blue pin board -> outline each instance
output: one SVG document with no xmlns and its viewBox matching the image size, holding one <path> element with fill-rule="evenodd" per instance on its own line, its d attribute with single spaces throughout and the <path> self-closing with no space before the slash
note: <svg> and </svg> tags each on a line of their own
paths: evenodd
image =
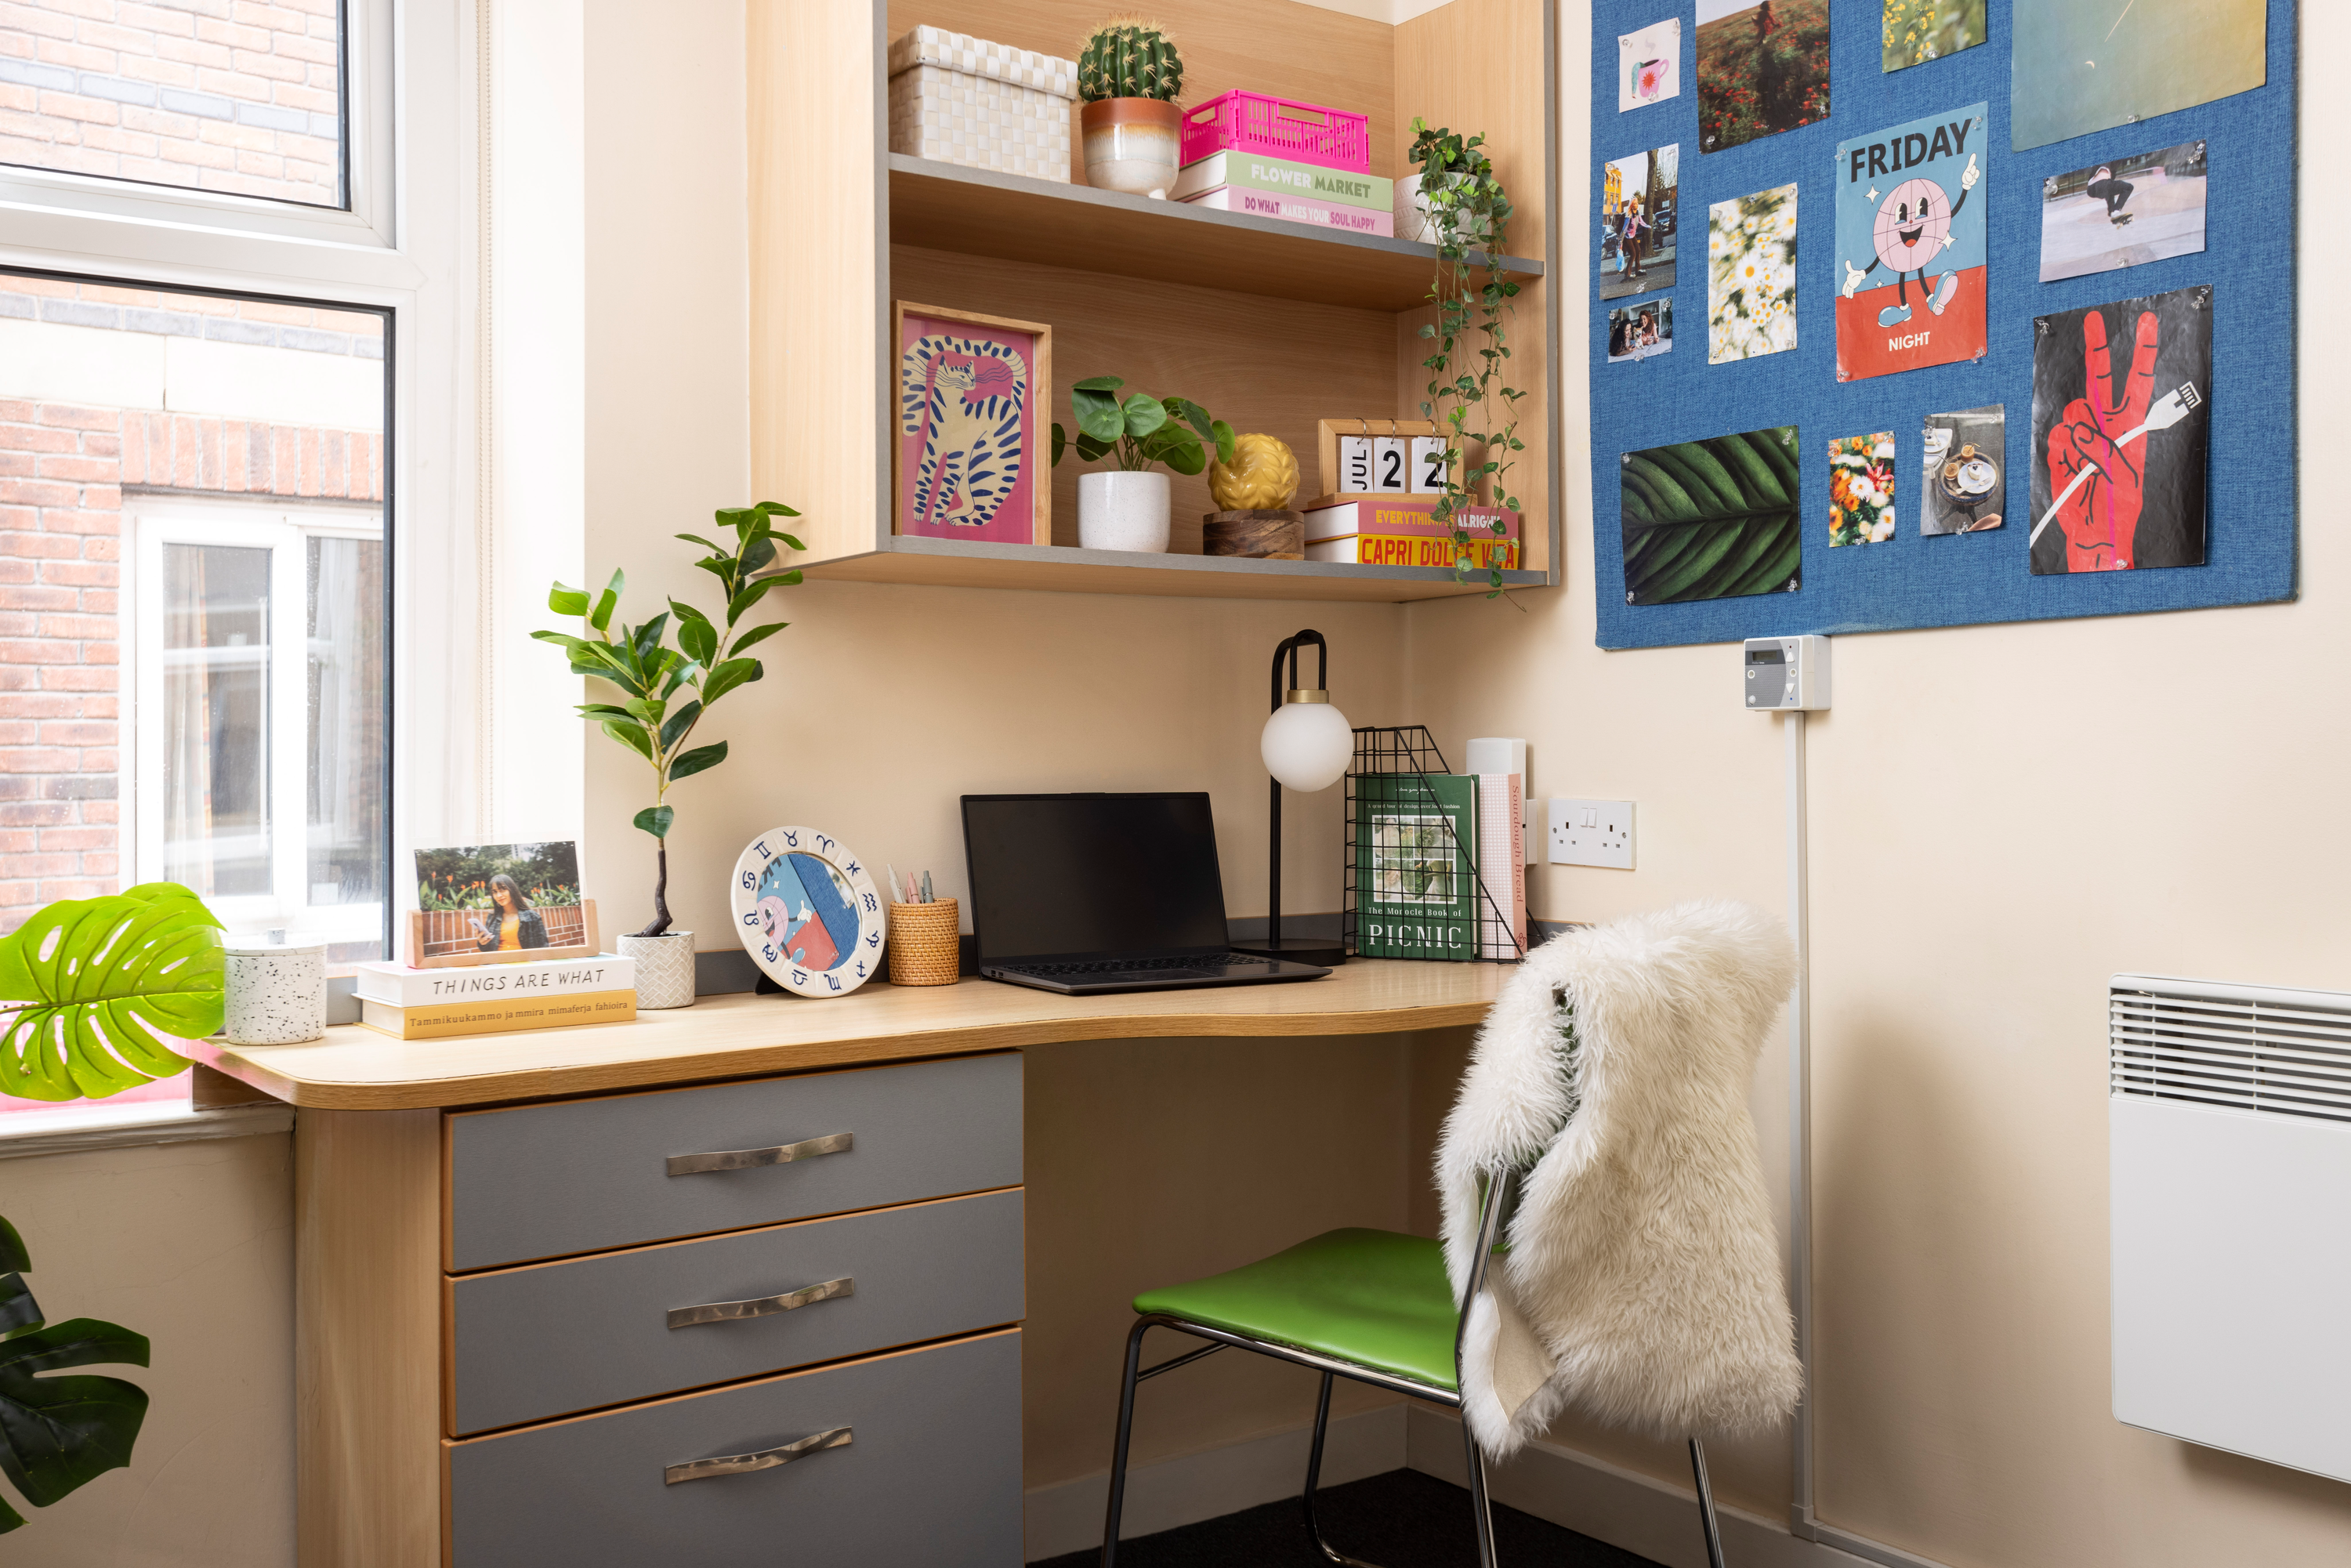
<svg viewBox="0 0 2351 1568">
<path fill-rule="evenodd" d="M 1596 256 L 1604 228 L 1602 165 L 1644 149 L 1679 144 L 1676 280 L 1670 289 L 1603 301 L 1590 289 L 1589 361 L 1597 643 L 1607 648 L 1668 646 L 1807 632 L 1841 633 L 2134 613 L 2291 601 L 2296 590 L 2296 0 L 2267 0 L 2262 87 L 2028 150 L 2012 151 L 2012 7 L 2033 0 L 1990 0 L 1988 43 L 1891 73 L 1882 70 L 1881 0 L 1839 0 L 1833 12 L 1828 118 L 1710 152 L 1700 152 L 1700 34 L 1693 0 L 1593 0 L 1591 205 L 1566 254 Z M 2035 576 L 2032 567 L 2035 319 L 2198 287 L 2211 286 L 2210 384 L 2199 388 L 2209 440 L 2204 565 Z M 1854 142 L 1985 112 L 1978 183 L 1966 194 L 1982 211 L 1982 355 L 1839 379 L 1840 193 Z M 1638 605 L 1626 603 L 1622 455 L 1789 424 L 1797 427 L 1802 557 L 1794 591 Z M 2205 250 L 2046 284 L 2039 282 L 2044 183 L 2102 163 L 2199 141 L 2209 149 Z M 1710 206 L 1792 183 L 1798 185 L 1796 349 L 1709 364 L 1708 233 L 1699 221 Z M 1998 529 L 1922 536 L 1926 418 L 2004 404 L 2010 516 Z M 1891 430 L 1896 436 L 1896 537 L 1860 548 L 1829 549 L 1830 441 Z M 1620 112 L 1617 38 L 1677 15 L 1682 22 L 1680 95 Z M 1665 298 L 1673 300 L 1678 351 L 1609 362 L 1609 311 Z M 1888 173 L 1932 175 L 1954 200 L 1962 189 L 1938 166 Z M 1807 0 L 1777 0 L 1779 26 L 1799 22 Z M 1883 204 L 1899 186 L 1882 177 L 1874 183 Z M 1917 276 L 1897 309 L 1923 298 Z M 2117 376 L 2131 345 L 2116 343 Z M 1889 308 L 1869 300 L 1867 322 Z"/>
</svg>

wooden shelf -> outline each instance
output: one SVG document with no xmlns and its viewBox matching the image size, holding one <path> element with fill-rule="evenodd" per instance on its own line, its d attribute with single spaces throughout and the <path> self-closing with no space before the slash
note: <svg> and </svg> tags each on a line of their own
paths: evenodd
<svg viewBox="0 0 2351 1568">
<path fill-rule="evenodd" d="M 1162 596 L 1396 602 L 1489 592 L 1492 586 L 1484 571 L 1457 582 L 1452 572 L 1440 568 L 1377 566 L 1084 549 L 1077 548 L 968 542 L 895 535 L 872 553 L 805 566 L 810 578 L 945 586 Z M 1506 588 L 1545 587 L 1545 573 L 1520 570 L 1503 573 Z"/>
<path fill-rule="evenodd" d="M 1394 312 L 1424 305 L 1437 258 L 1436 247 L 1401 240 L 1342 233 L 1295 223 L 984 171 L 894 153 L 887 155 L 890 238 L 896 244 L 1283 298 Z M 1505 256 L 1505 269 L 1531 278 L 1544 272 L 1540 261 Z"/>
</svg>

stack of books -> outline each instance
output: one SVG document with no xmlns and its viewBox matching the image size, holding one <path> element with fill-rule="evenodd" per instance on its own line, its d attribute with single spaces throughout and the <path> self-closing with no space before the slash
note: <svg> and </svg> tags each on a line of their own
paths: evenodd
<svg viewBox="0 0 2351 1568">
<path fill-rule="evenodd" d="M 1466 507 L 1442 523 L 1433 517 L 1438 497 L 1395 494 L 1330 495 L 1303 504 L 1307 560 L 1342 563 L 1454 567 L 1458 557 L 1479 570 L 1493 565 L 1514 570 L 1520 563 L 1520 517 L 1514 510 L 1485 507 Z M 1466 546 L 1453 538 L 1457 524 L 1469 538 Z M 1502 523 L 1501 532 L 1493 531 L 1497 518 Z"/>
<path fill-rule="evenodd" d="M 420 968 L 383 961 L 357 964 L 354 990 L 360 1002 L 362 1023 L 403 1040 L 434 1039 L 632 1020 L 638 1012 L 632 958 L 600 956 L 585 958 Z"/>
<path fill-rule="evenodd" d="M 1384 237 L 1393 236 L 1393 182 L 1387 178 L 1322 166 L 1297 159 L 1224 150 L 1184 166 L 1170 193 L 1171 198 L 1202 207 L 1250 214 Z"/>
</svg>

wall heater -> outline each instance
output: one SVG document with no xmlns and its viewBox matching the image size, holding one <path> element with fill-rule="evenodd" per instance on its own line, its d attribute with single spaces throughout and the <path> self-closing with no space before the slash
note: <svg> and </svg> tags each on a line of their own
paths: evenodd
<svg viewBox="0 0 2351 1568">
<path fill-rule="evenodd" d="M 2123 1423 L 2339 1479 L 2351 1480 L 2351 993 L 2277 989 L 2138 975 L 2116 975 L 2109 994 L 2113 1414 Z"/>
</svg>

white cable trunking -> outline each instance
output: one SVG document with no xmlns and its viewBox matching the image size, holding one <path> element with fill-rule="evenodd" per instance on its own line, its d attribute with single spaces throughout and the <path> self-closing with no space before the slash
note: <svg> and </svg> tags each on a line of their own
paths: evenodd
<svg viewBox="0 0 2351 1568">
<path fill-rule="evenodd" d="M 2115 1417 L 2129 1425 L 2339 1479 L 2351 1481 L 2351 993 L 2271 988 L 2125 973 L 2111 978 L 2109 996 L 2112 1395 Z"/>
</svg>

